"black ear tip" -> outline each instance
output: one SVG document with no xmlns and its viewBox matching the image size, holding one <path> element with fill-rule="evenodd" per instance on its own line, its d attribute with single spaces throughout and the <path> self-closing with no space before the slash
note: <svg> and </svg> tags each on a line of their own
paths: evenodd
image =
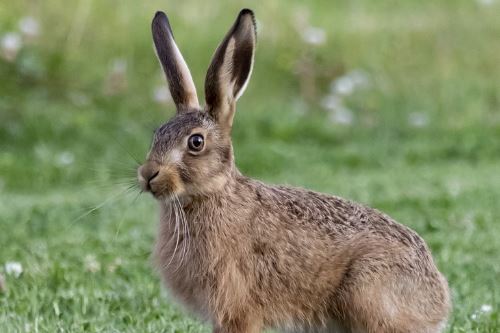
<svg viewBox="0 0 500 333">
<path fill-rule="evenodd" d="M 158 11 L 155 13 L 154 20 L 162 19 L 166 19 L 167 17 L 167 15 L 162 11 Z"/>
<path fill-rule="evenodd" d="M 239 16 L 248 15 L 249 15 L 253 18 L 255 17 L 254 13 L 251 9 L 245 8 L 240 11 Z"/>
<path fill-rule="evenodd" d="M 256 33 L 256 21 L 254 13 L 251 9 L 245 8 L 241 10 L 238 16 L 237 22 L 240 22 L 245 16 L 249 16 L 251 20 L 253 27 L 254 33 Z"/>
<path fill-rule="evenodd" d="M 254 13 L 251 9 L 245 8 L 241 10 L 238 16 L 239 20 L 240 19 L 245 16 L 250 16 L 252 21 L 255 27 L 255 17 Z"/>
<path fill-rule="evenodd" d="M 158 30 L 163 31 L 166 29 L 171 35 L 172 33 L 169 21 L 167 15 L 162 11 L 157 11 L 154 17 L 152 22 L 152 26 L 153 30 Z"/>
<path fill-rule="evenodd" d="M 170 24 L 167 15 L 162 11 L 157 11 L 153 19 L 153 24 L 159 24 L 159 25 L 163 24 L 170 28 Z"/>
</svg>

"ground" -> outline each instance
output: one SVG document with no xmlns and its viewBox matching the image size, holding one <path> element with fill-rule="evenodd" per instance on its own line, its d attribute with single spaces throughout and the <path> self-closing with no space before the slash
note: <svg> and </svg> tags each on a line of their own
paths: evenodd
<svg viewBox="0 0 500 333">
<path fill-rule="evenodd" d="M 177 307 L 162 288 L 150 258 L 158 215 L 154 199 L 135 188 L 135 168 L 146 154 L 153 129 L 174 113 L 172 108 L 155 89 L 164 82 L 151 46 L 149 24 L 155 10 L 164 9 L 170 16 L 176 39 L 190 66 L 201 96 L 204 76 L 210 56 L 242 6 L 252 7 L 257 14 L 259 39 L 254 75 L 245 95 L 240 100 L 233 130 L 236 162 L 244 174 L 272 183 L 284 183 L 339 195 L 375 207 L 415 230 L 427 241 L 440 269 L 449 280 L 454 306 L 447 332 L 500 332 L 500 241 L 500 130 L 499 1 L 315 1 L 306 6 L 295 1 L 198 3 L 187 1 L 175 5 L 165 2 L 115 2 L 80 1 L 70 5 L 63 1 L 49 0 L 39 4 L 24 0 L 0 5 L 0 35 L 19 30 L 18 21 L 28 15 L 39 21 L 38 36 L 22 36 L 23 45 L 13 59 L 0 58 L 0 273 L 5 278 L 5 288 L 0 291 L 0 332 L 206 332 L 210 329 Z M 20 263 L 23 271 L 17 278 L 12 263 Z"/>
</svg>

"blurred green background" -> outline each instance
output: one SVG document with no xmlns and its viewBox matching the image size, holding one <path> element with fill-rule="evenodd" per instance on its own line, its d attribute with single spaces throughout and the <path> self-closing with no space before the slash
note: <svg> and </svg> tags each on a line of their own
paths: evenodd
<svg viewBox="0 0 500 333">
<path fill-rule="evenodd" d="M 258 20 L 258 46 L 252 80 L 238 106 L 233 133 L 237 164 L 245 174 L 273 183 L 285 183 L 339 195 L 376 207 L 419 232 L 430 245 L 439 267 L 449 280 L 455 306 L 447 332 L 498 332 L 500 296 L 500 168 L 500 0 L 346 1 L 146 1 L 49 0 L 41 1 L 3 1 L 0 6 L 0 332 L 200 332 L 210 329 L 185 313 L 164 292 L 149 260 L 158 217 L 154 200 L 133 187 L 136 168 L 147 152 L 152 131 L 175 112 L 151 44 L 150 21 L 159 8 L 169 15 L 177 42 L 190 67 L 202 101 L 204 77 L 211 55 L 242 7 L 252 7 Z"/>
</svg>

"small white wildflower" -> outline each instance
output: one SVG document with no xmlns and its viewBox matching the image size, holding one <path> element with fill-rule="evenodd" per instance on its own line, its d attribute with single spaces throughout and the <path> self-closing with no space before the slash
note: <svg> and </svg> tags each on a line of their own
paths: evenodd
<svg viewBox="0 0 500 333">
<path fill-rule="evenodd" d="M 367 74 L 360 70 L 354 70 L 336 79 L 331 83 L 330 88 L 331 92 L 340 95 L 349 95 L 353 93 L 356 89 L 361 88 L 367 87 L 369 84 L 369 79 Z"/>
<path fill-rule="evenodd" d="M 155 87 L 153 94 L 153 98 L 156 103 L 161 104 L 168 104 L 172 102 L 172 98 L 168 88 L 166 85 L 163 85 Z"/>
<path fill-rule="evenodd" d="M 1 38 L 0 45 L 1 54 L 4 59 L 10 62 L 14 61 L 16 58 L 18 53 L 22 46 L 22 42 L 19 34 L 14 32 L 7 33 Z"/>
<path fill-rule="evenodd" d="M 469 211 L 465 213 L 461 220 L 462 223 L 465 227 L 467 232 L 471 233 L 474 232 L 474 231 L 476 227 L 475 221 L 476 219 L 476 215 L 474 211 Z"/>
<path fill-rule="evenodd" d="M 342 99 L 338 95 L 334 94 L 331 94 L 324 97 L 321 101 L 321 106 L 328 111 L 329 111 L 329 115 L 330 121 L 337 124 L 348 125 L 352 123 L 354 119 L 353 112 L 346 107 L 343 103 Z"/>
<path fill-rule="evenodd" d="M 48 145 L 42 142 L 33 147 L 35 155 L 40 161 L 51 161 L 53 158 L 53 154 Z"/>
<path fill-rule="evenodd" d="M 490 6 L 494 4 L 495 2 L 495 0 L 477 0 L 477 3 L 484 6 Z"/>
<path fill-rule="evenodd" d="M 124 59 L 118 58 L 120 59 L 115 59 L 112 64 L 112 73 L 121 74 L 125 74 L 127 69 L 127 61 Z"/>
<path fill-rule="evenodd" d="M 416 127 L 426 127 L 428 124 L 429 120 L 427 115 L 423 113 L 419 112 L 413 112 L 408 115 L 408 121 L 411 126 Z"/>
<path fill-rule="evenodd" d="M 333 85 L 333 89 L 332 90 L 336 93 L 342 95 L 349 95 L 354 92 L 355 86 L 354 82 L 348 76 L 344 76 L 335 80 L 332 85 Z"/>
<path fill-rule="evenodd" d="M 84 266 L 86 270 L 92 273 L 96 273 L 96 272 L 100 271 L 101 267 L 100 263 L 99 263 L 94 255 L 87 255 L 84 260 Z"/>
<path fill-rule="evenodd" d="M 61 313 L 59 306 L 57 302 L 53 302 L 53 306 L 54 312 L 57 317 L 59 317 Z"/>
<path fill-rule="evenodd" d="M 302 32 L 302 37 L 305 42 L 312 45 L 321 45 L 325 43 L 326 41 L 326 33 L 324 29 L 318 27 L 308 26 Z"/>
<path fill-rule="evenodd" d="M 60 166 L 67 166 L 73 164 L 73 163 L 75 159 L 73 153 L 72 153 L 68 151 L 62 151 L 57 157 L 57 164 Z"/>
<path fill-rule="evenodd" d="M 353 112 L 345 106 L 342 106 L 330 112 L 330 120 L 334 123 L 344 125 L 351 125 L 354 119 Z"/>
<path fill-rule="evenodd" d="M 34 40 L 39 35 L 40 31 L 39 24 L 37 20 L 33 17 L 29 16 L 25 17 L 23 17 L 19 22 L 19 28 L 22 34 L 26 39 L 30 40 Z"/>
<path fill-rule="evenodd" d="M 483 304 L 480 309 L 480 311 L 484 313 L 488 313 L 492 311 L 492 306 L 488 304 Z"/>
<path fill-rule="evenodd" d="M 483 314 L 485 314 L 491 312 L 493 308 L 492 307 L 491 305 L 487 304 L 483 304 L 480 308 L 480 309 L 476 311 L 471 315 L 471 319 L 473 320 L 477 320 Z"/>
<path fill-rule="evenodd" d="M 352 71 L 348 74 L 348 75 L 354 83 L 356 87 L 364 87 L 369 86 L 370 82 L 369 76 L 363 70 L 357 69 Z"/>
<path fill-rule="evenodd" d="M 23 268 L 20 262 L 7 262 L 5 265 L 5 270 L 6 274 L 11 275 L 17 278 L 23 273 Z"/>
<path fill-rule="evenodd" d="M 321 101 L 321 106 L 327 110 L 331 111 L 339 108 L 342 107 L 342 100 L 337 95 L 333 95 L 332 94 L 325 96 Z"/>
<path fill-rule="evenodd" d="M 123 265 L 123 260 L 119 257 L 118 256 L 108 267 L 108 271 L 112 273 L 113 272 L 117 269 Z"/>
<path fill-rule="evenodd" d="M 458 180 L 453 180 L 449 182 L 448 182 L 447 186 L 448 192 L 452 197 L 457 197 L 461 192 L 461 190 L 462 186 L 460 181 Z"/>
</svg>

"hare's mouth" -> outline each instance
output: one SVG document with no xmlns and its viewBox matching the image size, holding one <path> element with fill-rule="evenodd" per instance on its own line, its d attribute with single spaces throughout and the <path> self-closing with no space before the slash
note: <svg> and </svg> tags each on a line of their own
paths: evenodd
<svg viewBox="0 0 500 333">
<path fill-rule="evenodd" d="M 164 179 L 156 177 L 148 182 L 142 181 L 140 180 L 142 191 L 151 193 L 155 198 L 160 199 L 166 199 L 171 196 L 175 195 L 176 191 L 175 192 L 175 187 L 172 182 L 168 179 Z"/>
<path fill-rule="evenodd" d="M 177 195 L 182 192 L 183 187 L 177 172 L 171 168 L 167 168 L 152 162 L 147 162 L 138 168 L 138 181 L 142 191 L 151 193 L 156 199 L 165 199 L 173 195 Z"/>
<path fill-rule="evenodd" d="M 151 184 L 149 189 L 148 192 L 150 192 L 156 199 L 160 199 L 162 200 L 167 199 L 174 195 L 175 193 L 170 187 L 166 186 L 163 184 L 158 184 L 158 186 L 155 185 L 155 184 Z"/>
</svg>

